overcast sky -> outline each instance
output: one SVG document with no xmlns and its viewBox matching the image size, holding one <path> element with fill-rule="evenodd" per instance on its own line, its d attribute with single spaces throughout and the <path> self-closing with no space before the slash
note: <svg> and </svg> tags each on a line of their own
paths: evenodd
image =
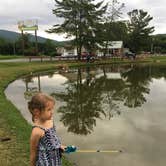
<svg viewBox="0 0 166 166">
<path fill-rule="evenodd" d="M 0 0 L 0 29 L 9 30 L 19 32 L 18 28 L 17 27 L 17 22 L 21 20 L 33 19 L 37 19 L 38 21 L 39 28 L 38 33 L 39 36 L 50 38 L 57 40 L 63 40 L 63 37 L 58 35 L 45 33 L 47 32 L 44 31 L 50 28 L 55 24 L 59 22 L 60 20 L 55 17 L 56 16 L 52 14 L 52 8 L 53 10 L 55 4 L 54 0 Z M 164 0 L 119 0 L 120 3 L 125 3 L 125 8 L 123 9 L 124 17 L 122 18 L 126 19 L 127 14 L 126 13 L 134 9 L 143 9 L 143 10 L 148 12 L 153 18 L 150 25 L 154 26 L 155 28 L 155 34 L 162 33 L 166 33 L 166 1 Z M 105 0 L 105 2 L 106 2 L 111 0 Z M 97 0 L 95 1 L 99 1 L 101 0 Z"/>
</svg>

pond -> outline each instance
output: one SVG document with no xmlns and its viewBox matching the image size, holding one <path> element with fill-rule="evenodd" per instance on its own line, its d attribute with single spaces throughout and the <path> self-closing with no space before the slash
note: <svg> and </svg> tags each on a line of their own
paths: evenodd
<svg viewBox="0 0 166 166">
<path fill-rule="evenodd" d="M 65 145 L 75 145 L 81 150 L 122 150 L 122 153 L 74 153 L 66 155 L 69 160 L 79 166 L 146 166 L 165 166 L 166 158 L 165 159 L 166 149 L 166 108 L 166 66 L 154 66 L 153 65 L 116 65 L 75 68 L 69 69 L 67 72 L 62 70 L 29 75 L 23 78 L 18 79 L 9 85 L 5 92 L 8 99 L 13 102 L 27 121 L 31 124 L 31 117 L 27 107 L 27 102 L 34 93 L 41 91 L 52 95 L 56 100 L 56 105 L 54 119 L 57 129 L 58 134 Z"/>
</svg>

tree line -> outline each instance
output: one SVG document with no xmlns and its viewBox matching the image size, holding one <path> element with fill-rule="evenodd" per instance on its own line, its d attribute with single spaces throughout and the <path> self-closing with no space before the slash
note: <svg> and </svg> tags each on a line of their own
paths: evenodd
<svg viewBox="0 0 166 166">
<path fill-rule="evenodd" d="M 112 0 L 108 3 L 105 3 L 105 1 L 101 1 L 97 3 L 93 0 L 55 0 L 55 8 L 53 9 L 53 13 L 56 17 L 61 18 L 62 22 L 55 25 L 46 32 L 53 33 L 63 33 L 67 34 L 67 37 L 74 37 L 73 44 L 77 47 L 78 58 L 82 57 L 81 56 L 81 50 L 84 46 L 89 52 L 93 52 L 95 50 L 99 48 L 105 48 L 102 50 L 107 50 L 108 45 L 109 41 L 121 40 L 124 42 L 124 46 L 130 48 L 134 52 L 138 53 L 142 51 L 149 51 L 151 47 L 151 35 L 154 31 L 154 27 L 148 25 L 153 18 L 145 11 L 141 9 L 135 9 L 127 13 L 129 18 L 125 21 L 121 19 L 123 15 L 122 10 L 125 6 L 125 3 L 120 3 L 116 0 Z"/>
<path fill-rule="evenodd" d="M 166 53 L 166 47 L 165 45 L 166 41 L 166 35 L 151 35 L 154 31 L 154 27 L 149 25 L 153 17 L 147 12 L 142 9 L 135 9 L 127 13 L 128 19 L 124 20 L 123 17 L 125 13 L 122 12 L 123 8 L 125 8 L 125 3 L 120 3 L 116 0 L 112 0 L 108 3 L 105 3 L 105 1 L 101 1 L 97 3 L 93 0 L 55 0 L 55 8 L 53 9 L 53 13 L 56 17 L 61 19 L 61 23 L 53 25 L 53 27 L 45 31 L 51 33 L 55 33 L 66 34 L 66 38 L 71 37 L 75 38 L 69 42 L 77 48 L 78 60 L 81 56 L 81 51 L 83 47 L 90 52 L 93 52 L 98 49 L 102 49 L 105 56 L 109 41 L 123 41 L 124 47 L 128 48 L 135 53 L 139 53 L 143 51 L 155 53 Z M 14 43 L 12 43 L 0 38 L 0 54 L 22 54 L 22 50 L 21 37 Z M 48 39 L 45 43 L 39 43 L 38 48 L 39 54 L 52 55 L 57 55 L 56 50 L 56 45 Z M 28 35 L 24 35 L 25 49 L 25 55 L 31 55 L 35 54 L 35 43 L 29 40 Z"/>
<path fill-rule="evenodd" d="M 32 55 L 30 56 L 36 55 L 36 47 L 35 45 L 36 43 L 30 40 L 30 35 L 27 33 L 23 35 L 23 37 L 21 36 L 14 42 L 6 40 L 2 38 L 0 38 L 0 55 L 23 55 L 22 40 L 24 40 L 24 55 Z M 38 45 L 38 50 L 39 54 L 37 55 L 44 55 L 53 56 L 57 55 L 57 51 L 56 48 L 57 46 L 52 40 L 48 39 L 44 42 L 39 42 Z"/>
</svg>

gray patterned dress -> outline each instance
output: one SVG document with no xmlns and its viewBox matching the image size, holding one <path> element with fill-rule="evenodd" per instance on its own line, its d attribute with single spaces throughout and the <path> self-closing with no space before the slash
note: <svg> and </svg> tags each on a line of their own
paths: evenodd
<svg viewBox="0 0 166 166">
<path fill-rule="evenodd" d="M 61 165 L 60 148 L 61 144 L 60 140 L 56 134 L 56 132 L 55 127 L 49 128 L 50 129 L 45 129 L 39 126 L 33 126 L 33 128 L 38 127 L 43 130 L 44 130 L 45 134 L 39 141 L 38 148 L 36 163 L 36 166 L 61 166 L 62 164 Z"/>
</svg>

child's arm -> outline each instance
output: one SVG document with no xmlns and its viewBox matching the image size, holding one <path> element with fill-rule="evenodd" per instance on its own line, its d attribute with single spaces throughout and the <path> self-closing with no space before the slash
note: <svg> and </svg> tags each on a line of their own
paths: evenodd
<svg viewBox="0 0 166 166">
<path fill-rule="evenodd" d="M 42 130 L 38 128 L 34 128 L 32 131 L 31 137 L 30 140 L 30 166 L 34 166 L 36 165 L 36 161 L 37 151 L 39 140 L 44 134 L 44 130 L 43 132 Z"/>
</svg>

